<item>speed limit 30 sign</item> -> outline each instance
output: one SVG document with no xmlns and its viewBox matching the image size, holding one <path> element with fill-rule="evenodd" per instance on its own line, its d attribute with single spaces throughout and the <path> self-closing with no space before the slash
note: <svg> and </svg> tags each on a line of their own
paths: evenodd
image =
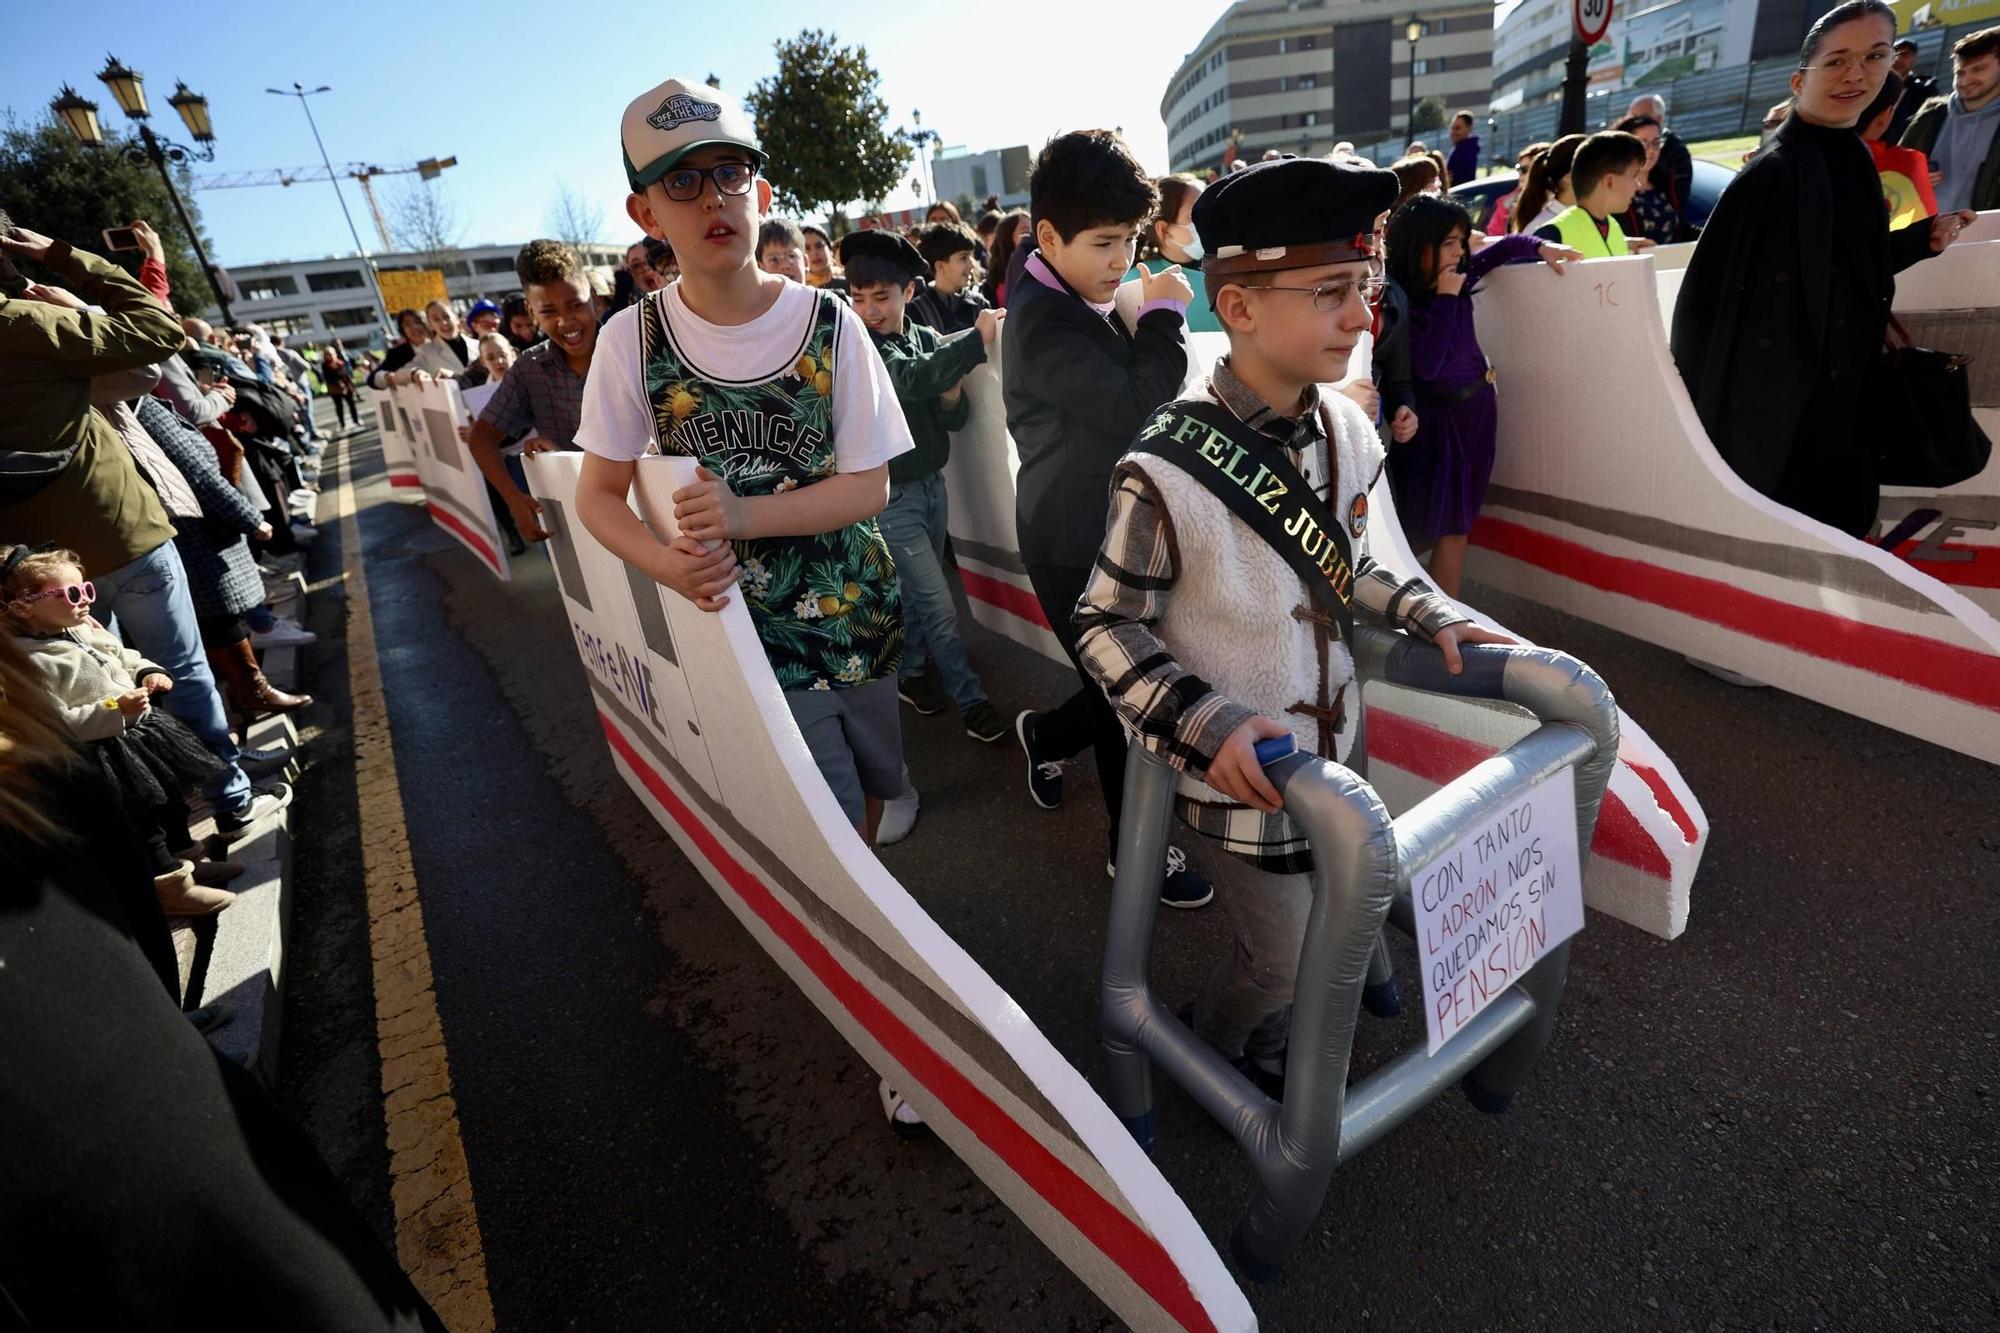
<svg viewBox="0 0 2000 1333">
<path fill-rule="evenodd" d="M 1577 38 L 1587 46 L 1593 45 L 1605 37 L 1611 21 L 1613 0 L 1572 0 L 1573 30 Z"/>
</svg>

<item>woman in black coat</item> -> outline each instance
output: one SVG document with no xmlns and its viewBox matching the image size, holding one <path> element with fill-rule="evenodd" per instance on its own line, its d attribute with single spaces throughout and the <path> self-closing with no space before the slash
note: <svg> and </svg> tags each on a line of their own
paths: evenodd
<svg viewBox="0 0 2000 1333">
<path fill-rule="evenodd" d="M 1721 457 L 1755 490 L 1854 536 L 1867 536 L 1879 505 L 1879 456 L 1889 441 L 1870 415 L 1896 272 L 1949 246 L 1972 214 L 1949 213 L 1892 234 L 1876 168 L 1855 127 L 1889 72 L 1896 29 L 1893 11 L 1880 0 L 1850 0 L 1822 16 L 1807 35 L 1792 84 L 1793 110 L 1771 140 L 1724 191 L 1692 257 L 1673 315 L 1672 352 L 1700 417 Z"/>
</svg>

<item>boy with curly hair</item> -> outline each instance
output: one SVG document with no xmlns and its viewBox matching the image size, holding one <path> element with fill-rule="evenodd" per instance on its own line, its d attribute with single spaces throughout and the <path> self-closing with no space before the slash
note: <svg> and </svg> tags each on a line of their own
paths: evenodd
<svg viewBox="0 0 2000 1333">
<path fill-rule="evenodd" d="M 572 247 L 558 240 L 536 239 L 524 245 L 516 257 L 516 273 L 523 286 L 527 308 L 544 339 L 523 350 L 473 425 L 468 447 L 491 488 L 503 499 L 520 536 L 535 541 L 551 535 L 540 524 L 540 506 L 527 491 L 517 459 L 511 469 L 501 450 L 509 441 L 534 431 L 523 452 L 576 449 L 585 387 L 597 344 L 598 326 L 583 258 Z"/>
</svg>

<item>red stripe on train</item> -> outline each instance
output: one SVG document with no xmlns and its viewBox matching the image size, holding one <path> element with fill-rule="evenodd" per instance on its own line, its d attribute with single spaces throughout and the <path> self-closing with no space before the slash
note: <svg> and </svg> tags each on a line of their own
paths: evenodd
<svg viewBox="0 0 2000 1333">
<path fill-rule="evenodd" d="M 1367 743 L 1370 760 L 1378 760 L 1442 786 L 1497 752 L 1493 747 L 1452 734 L 1427 723 L 1372 707 L 1367 714 Z M 1660 879 L 1671 879 L 1671 864 L 1650 833 L 1620 797 L 1607 789 L 1592 844 L 1592 851 Z"/>
<path fill-rule="evenodd" d="M 438 505 L 427 502 L 426 507 L 433 520 L 465 541 L 497 574 L 502 569 L 496 551 L 478 532 Z"/>
<path fill-rule="evenodd" d="M 1688 574 L 1627 557 L 1616 556 L 1506 520 L 1481 517 L 1470 537 L 1475 544 L 1582 584 L 1643 601 L 1808 655 L 1899 681 L 1988 710 L 2000 711 L 2000 658 L 1920 635 L 1876 626 L 1758 594 L 1715 579 Z"/>
<path fill-rule="evenodd" d="M 1650 789 L 1657 803 L 1679 827 L 1687 844 L 1692 845 L 1698 840 L 1698 831 L 1691 815 L 1673 792 L 1660 772 L 1652 767 L 1627 760 L 1622 760 Z"/>
<path fill-rule="evenodd" d="M 1050 627 L 1038 600 L 1032 592 L 998 578 L 967 569 L 961 561 L 959 574 L 968 596 L 987 603 L 1045 629 Z"/>
<path fill-rule="evenodd" d="M 599 713 L 609 743 L 742 900 L 894 1058 L 947 1107 L 951 1113 L 1184 1328 L 1214 1333 L 1213 1323 L 1162 1245 L 1061 1161 L 900 1018 L 843 965 L 753 872 L 735 859 L 714 834 L 640 754 L 607 714 Z"/>
</svg>

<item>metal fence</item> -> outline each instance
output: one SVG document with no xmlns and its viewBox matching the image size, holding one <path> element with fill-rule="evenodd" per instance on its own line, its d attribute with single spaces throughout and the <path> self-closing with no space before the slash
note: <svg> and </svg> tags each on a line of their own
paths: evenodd
<svg viewBox="0 0 2000 1333">
<path fill-rule="evenodd" d="M 1789 56 L 1689 75 L 1666 84 L 1590 98 L 1586 111 L 1586 130 L 1597 130 L 1622 117 L 1632 98 L 1643 92 L 1655 92 L 1667 100 L 1669 125 L 1682 140 L 1689 142 L 1758 134 L 1768 109 L 1790 96 L 1789 80 L 1798 62 Z M 1555 139 L 1560 110 L 1559 103 L 1542 103 L 1489 117 L 1482 135 L 1482 150 L 1488 164 L 1510 170 L 1521 149 L 1532 143 Z M 1951 84 L 1950 45 L 1984 25 L 1970 24 L 1954 28 L 1934 27 L 1911 33 L 1919 48 L 1917 70 L 1938 78 L 1941 89 L 1948 90 Z M 1384 166 L 1401 156 L 1412 137 L 1448 151 L 1445 131 L 1438 131 L 1356 145 L 1356 152 Z"/>
</svg>

